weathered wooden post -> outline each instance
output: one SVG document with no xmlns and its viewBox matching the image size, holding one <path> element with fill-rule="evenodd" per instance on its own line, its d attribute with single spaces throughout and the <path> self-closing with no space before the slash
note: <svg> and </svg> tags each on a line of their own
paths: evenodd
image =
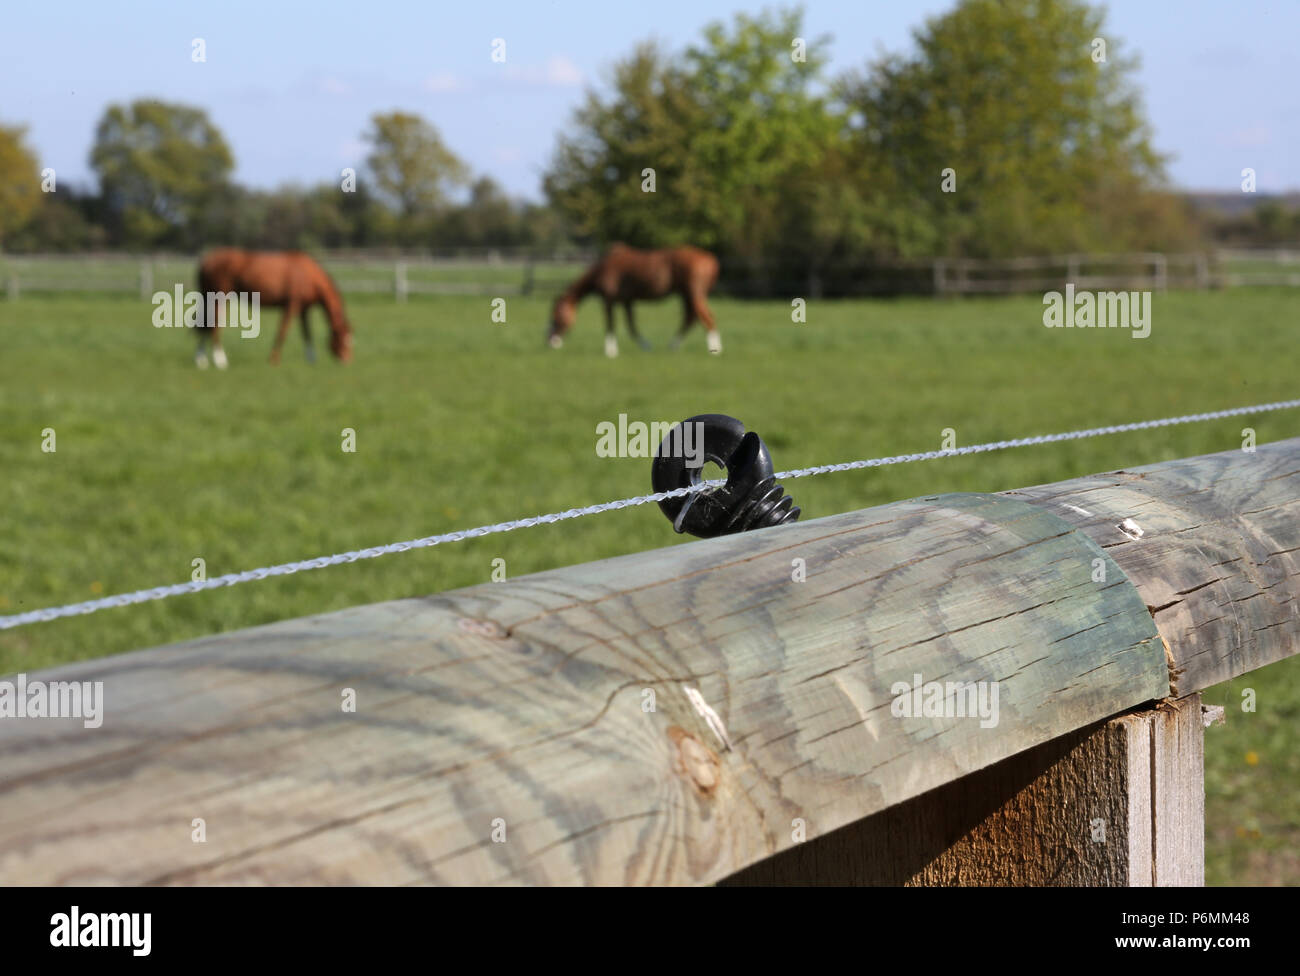
<svg viewBox="0 0 1300 976">
<path fill-rule="evenodd" d="M 1300 439 L 997 494 L 939 495 L 427 596 L 367 606 L 59 668 L 24 680 L 102 688 L 100 717 L 0 721 L 0 883 L 708 883 L 727 879 L 875 883 L 1194 883 L 1200 879 L 1200 690 L 1300 651 Z"/>
<path fill-rule="evenodd" d="M 399 303 L 403 303 L 407 301 L 408 293 L 407 266 L 405 262 L 400 261 L 396 263 L 394 273 L 394 286 L 395 300 Z"/>
<path fill-rule="evenodd" d="M 1167 257 L 1163 254 L 1152 254 L 1153 270 L 1153 282 L 1155 290 L 1163 293 L 1167 291 L 1167 282 L 1168 278 L 1167 267 Z"/>
<path fill-rule="evenodd" d="M 1028 886 L 1198 886 L 1204 883 L 1203 717 L 1198 694 L 1146 708 L 1067 734 L 816 839 L 796 845 L 725 880 L 738 885 L 821 884 Z"/>
</svg>

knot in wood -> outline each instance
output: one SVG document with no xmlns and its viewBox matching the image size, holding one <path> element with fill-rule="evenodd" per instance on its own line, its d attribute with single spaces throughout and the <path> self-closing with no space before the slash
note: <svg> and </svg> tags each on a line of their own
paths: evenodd
<svg viewBox="0 0 1300 976">
<path fill-rule="evenodd" d="M 676 748 L 675 760 L 677 771 L 687 777 L 702 795 L 712 795 L 721 777 L 721 763 L 718 757 L 711 749 L 690 733 L 674 725 L 667 730 Z"/>
</svg>

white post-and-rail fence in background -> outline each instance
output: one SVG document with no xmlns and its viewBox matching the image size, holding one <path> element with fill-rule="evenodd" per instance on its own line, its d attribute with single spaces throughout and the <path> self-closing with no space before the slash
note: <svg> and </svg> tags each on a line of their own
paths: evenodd
<svg viewBox="0 0 1300 976">
<path fill-rule="evenodd" d="M 27 682 L 102 682 L 103 720 L 94 729 L 75 718 L 0 721 L 0 884 L 792 883 L 1162 885 L 1203 883 L 1203 728 L 1224 712 L 1200 705 L 1204 689 L 1300 652 L 1300 437 L 1270 444 L 994 494 L 938 495 L 411 599 L 359 607 L 28 674 Z"/>
<path fill-rule="evenodd" d="M 1221 249 L 1213 251 L 1178 254 L 1148 253 L 1109 255 L 1073 255 L 982 260 L 964 259 L 937 259 L 932 262 L 935 294 L 957 294 L 1036 292 L 1060 289 L 1067 282 L 1079 289 L 1114 290 L 1118 289 L 1166 291 L 1170 288 L 1199 289 L 1266 285 L 1300 287 L 1300 250 L 1276 249 L 1243 250 Z"/>
<path fill-rule="evenodd" d="M 947 295 L 1031 293 L 1058 290 L 1072 282 L 1077 289 L 1136 290 L 1199 289 L 1267 285 L 1300 287 L 1300 247 L 1170 254 L 1072 255 L 987 260 L 946 258 L 885 262 L 859 268 L 832 265 L 807 277 L 801 272 L 783 280 L 780 267 L 770 262 L 724 269 L 723 289 L 744 296 L 754 283 L 819 297 L 823 279 L 838 276 L 841 293 L 873 294 L 893 291 Z M 345 293 L 389 294 L 401 303 L 412 295 L 483 295 L 498 296 L 558 293 L 594 256 L 592 252 L 574 251 L 540 254 L 522 250 L 460 250 L 440 255 L 328 250 L 318 255 Z M 170 291 L 178 282 L 194 288 L 197 259 L 189 255 L 68 254 L 64 255 L 0 255 L 0 281 L 9 300 L 27 294 L 60 292 L 137 294 L 146 300 L 159 288 Z"/>
</svg>

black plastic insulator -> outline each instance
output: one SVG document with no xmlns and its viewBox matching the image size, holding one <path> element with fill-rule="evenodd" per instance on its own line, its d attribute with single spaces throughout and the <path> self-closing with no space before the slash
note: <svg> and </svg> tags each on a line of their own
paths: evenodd
<svg viewBox="0 0 1300 976">
<path fill-rule="evenodd" d="M 674 427 L 658 448 L 652 467 L 652 485 L 656 494 L 700 484 L 704 463 L 712 462 L 727 469 L 726 484 L 658 502 L 677 532 L 707 538 L 790 523 L 799 519 L 800 511 L 776 481 L 770 453 L 758 434 L 747 432 L 740 421 L 727 415 L 707 414 L 691 417 Z"/>
</svg>

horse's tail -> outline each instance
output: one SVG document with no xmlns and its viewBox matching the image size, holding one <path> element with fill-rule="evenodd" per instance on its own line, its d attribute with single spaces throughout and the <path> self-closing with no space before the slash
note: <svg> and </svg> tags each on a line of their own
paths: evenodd
<svg viewBox="0 0 1300 976">
<path fill-rule="evenodd" d="M 712 290 L 718 279 L 720 271 L 720 265 L 716 256 L 711 252 L 696 248 L 688 247 L 676 251 L 675 258 L 681 276 L 690 288 L 697 289 L 705 295 Z"/>
<path fill-rule="evenodd" d="M 716 284 L 720 273 L 720 263 L 716 255 L 710 252 L 705 252 L 709 260 L 708 263 L 706 290 L 711 291 Z"/>
</svg>

